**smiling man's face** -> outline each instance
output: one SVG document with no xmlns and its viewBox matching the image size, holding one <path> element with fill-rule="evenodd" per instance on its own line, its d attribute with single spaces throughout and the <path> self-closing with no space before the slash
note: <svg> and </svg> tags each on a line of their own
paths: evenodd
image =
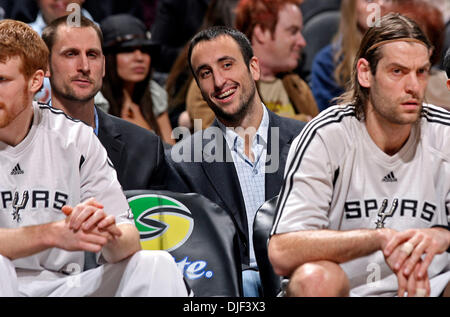
<svg viewBox="0 0 450 317">
<path fill-rule="evenodd" d="M 231 36 L 223 35 L 212 40 L 199 42 L 193 49 L 191 58 L 192 66 L 204 99 L 215 113 L 218 118 L 228 122 L 238 122 L 246 115 L 251 104 L 255 102 L 256 87 L 255 81 L 259 79 L 260 74 L 258 61 L 254 56 L 250 61 L 249 65 L 246 65 L 240 49 L 236 41 Z"/>
</svg>

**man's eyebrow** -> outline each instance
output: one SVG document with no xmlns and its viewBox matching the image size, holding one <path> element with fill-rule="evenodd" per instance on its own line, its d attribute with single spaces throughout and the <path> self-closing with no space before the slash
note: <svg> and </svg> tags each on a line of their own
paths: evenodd
<svg viewBox="0 0 450 317">
<path fill-rule="evenodd" d="M 230 60 L 235 61 L 237 60 L 233 57 L 231 56 L 223 56 L 219 58 L 218 57 L 217 62 L 222 62 L 226 60 Z M 202 69 L 210 67 L 209 66 L 209 64 L 205 64 L 207 63 L 199 65 L 195 70 L 195 73 L 198 74 Z"/>
<path fill-rule="evenodd" d="M 236 59 L 234 57 L 230 56 L 224 56 L 220 58 L 219 57 L 218 62 L 221 62 L 225 60 L 229 60 L 236 61 Z"/>
<path fill-rule="evenodd" d="M 90 48 L 92 49 L 88 49 L 87 52 L 93 52 L 99 54 L 103 53 L 102 52 L 102 50 L 97 48 Z"/>
<path fill-rule="evenodd" d="M 409 69 L 411 68 L 398 62 L 392 62 L 387 65 L 388 68 L 395 67 L 401 68 L 404 69 Z M 429 68 L 431 67 L 431 63 L 428 61 L 420 67 L 419 68 L 421 69 L 425 68 Z"/>
<path fill-rule="evenodd" d="M 71 51 L 76 52 L 80 52 L 82 51 L 78 48 L 74 47 L 64 47 L 66 48 L 62 48 L 61 53 L 69 52 Z M 88 52 L 101 53 L 102 51 L 101 49 L 97 48 L 90 48 L 85 51 Z"/>
</svg>

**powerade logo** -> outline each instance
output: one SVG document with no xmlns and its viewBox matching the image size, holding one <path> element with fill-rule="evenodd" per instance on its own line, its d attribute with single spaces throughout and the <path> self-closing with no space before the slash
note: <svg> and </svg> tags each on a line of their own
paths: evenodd
<svg viewBox="0 0 450 317">
<path fill-rule="evenodd" d="M 144 250 L 160 250 L 173 251 L 182 246 L 189 238 L 193 232 L 194 222 L 191 212 L 187 207 L 177 200 L 167 196 L 161 195 L 146 194 L 132 197 L 128 199 L 129 206 L 133 214 L 135 223 L 140 235 L 141 245 Z M 189 256 L 185 256 L 183 259 L 176 261 L 178 267 L 187 279 L 195 280 L 202 277 L 210 279 L 215 273 L 206 269 L 207 262 L 202 260 L 194 261 L 189 261 Z"/>
<path fill-rule="evenodd" d="M 148 250 L 160 250 L 173 251 L 182 245 L 187 241 L 193 231 L 194 223 L 191 212 L 180 202 L 172 198 L 161 195 L 142 195 L 130 198 L 128 202 L 133 214 L 136 226 L 140 234 L 142 248 Z"/>
<path fill-rule="evenodd" d="M 209 279 L 215 274 L 211 271 L 206 270 L 207 262 L 205 261 L 198 261 L 190 262 L 188 257 L 187 256 L 180 261 L 176 261 L 178 267 L 185 277 L 192 280 L 198 279 L 202 277 Z"/>
</svg>

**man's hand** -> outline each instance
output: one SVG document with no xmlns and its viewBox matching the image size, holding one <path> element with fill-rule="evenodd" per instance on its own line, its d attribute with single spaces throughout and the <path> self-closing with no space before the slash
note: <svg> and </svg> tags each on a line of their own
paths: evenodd
<svg viewBox="0 0 450 317">
<path fill-rule="evenodd" d="M 416 296 L 429 296 L 430 292 L 430 286 L 427 272 L 424 276 L 419 278 L 417 274 L 420 268 L 420 264 L 415 266 L 414 274 L 410 274 L 409 276 L 405 275 L 401 267 L 400 266 L 397 270 L 396 265 L 398 259 L 404 256 L 405 252 L 401 246 L 393 251 L 388 257 L 385 257 L 386 262 L 393 272 L 396 274 L 398 282 L 398 291 L 397 295 L 402 298 L 404 295 L 406 291 L 409 297 Z M 419 264 L 422 262 L 420 259 Z"/>
<path fill-rule="evenodd" d="M 105 245 L 121 236 L 122 232 L 116 225 L 114 216 L 107 216 L 103 210 L 103 206 L 97 202 L 93 197 L 74 207 L 65 205 L 62 209 L 63 213 L 67 216 L 66 219 L 55 223 L 54 228 L 57 230 L 53 236 L 53 245 L 62 249 L 70 251 L 81 251 L 99 252 Z"/>
<path fill-rule="evenodd" d="M 449 244 L 449 236 L 447 230 L 438 228 L 429 228 L 425 229 L 412 229 L 394 234 L 387 244 L 384 245 L 382 249 L 386 259 L 386 262 L 397 276 L 399 285 L 398 296 L 403 296 L 406 290 L 409 296 L 429 296 L 430 292 L 430 287 L 427 270 L 435 255 L 446 251 Z"/>
<path fill-rule="evenodd" d="M 59 221 L 52 224 L 52 232 L 54 233 L 50 245 L 69 251 L 81 251 L 98 252 L 108 243 L 109 239 L 107 235 L 94 232 L 86 232 L 82 230 L 75 231 L 75 230 L 69 228 L 69 225 L 67 219 L 65 220 Z"/>
<path fill-rule="evenodd" d="M 445 252 L 449 245 L 448 230 L 437 228 L 428 228 L 426 229 L 412 229 L 396 234 L 389 242 L 383 250 L 385 257 L 389 257 L 397 249 L 403 250 L 396 259 L 396 260 L 392 267 L 397 271 L 402 269 L 404 275 L 408 276 L 415 271 L 415 266 L 419 265 L 420 269 L 415 272 L 420 279 L 426 275 L 427 270 L 435 255 Z M 405 252 L 405 245 L 407 243 L 408 249 L 412 247 L 412 252 Z M 422 262 L 421 260 L 422 255 L 426 255 Z"/>
<path fill-rule="evenodd" d="M 114 216 L 109 216 L 105 213 L 101 204 L 97 202 L 93 197 L 84 202 L 79 204 L 73 208 L 67 205 L 62 208 L 62 210 L 67 217 L 69 228 L 76 231 L 80 230 L 80 229 L 86 232 L 93 232 L 98 234 L 102 234 L 108 238 L 109 241 L 121 236 L 121 231 L 116 225 Z"/>
<path fill-rule="evenodd" d="M 56 232 L 55 245 L 60 248 L 69 251 L 82 251 L 99 252 L 109 242 L 115 240 L 122 235 L 122 231 L 116 226 L 116 222 L 114 216 L 109 216 L 105 213 L 101 204 L 97 202 L 94 198 L 91 198 L 73 207 L 67 205 L 62 208 L 63 213 L 67 216 L 65 220 L 55 223 L 56 228 L 60 229 Z"/>
</svg>

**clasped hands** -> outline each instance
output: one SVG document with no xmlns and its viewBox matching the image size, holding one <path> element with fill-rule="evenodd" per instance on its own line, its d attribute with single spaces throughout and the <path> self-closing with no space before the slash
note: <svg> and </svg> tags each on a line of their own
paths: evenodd
<svg viewBox="0 0 450 317">
<path fill-rule="evenodd" d="M 406 291 L 409 297 L 414 296 L 421 297 L 430 295 L 430 285 L 427 270 L 435 255 L 445 252 L 448 247 L 448 242 L 440 229 L 431 228 L 427 229 L 412 229 L 401 232 L 395 232 L 394 230 L 384 229 L 382 230 L 389 230 L 390 236 L 387 243 L 382 250 L 387 264 L 396 275 L 398 280 L 398 296 L 403 297 Z"/>
<path fill-rule="evenodd" d="M 94 198 L 91 198 L 73 207 L 67 205 L 62 208 L 63 213 L 66 215 L 66 219 L 60 222 L 61 227 L 63 234 L 59 235 L 59 246 L 63 249 L 70 251 L 78 251 L 80 250 L 94 252 L 99 252 L 107 243 L 115 241 L 122 234 L 115 222 L 115 217 L 112 215 L 108 216 L 103 209 L 103 205 L 97 202 Z"/>
</svg>

